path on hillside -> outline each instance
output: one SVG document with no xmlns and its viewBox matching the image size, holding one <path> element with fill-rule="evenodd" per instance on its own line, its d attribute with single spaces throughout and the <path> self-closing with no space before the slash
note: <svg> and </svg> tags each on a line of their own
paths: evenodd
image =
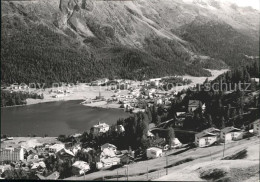
<svg viewBox="0 0 260 182">
<path fill-rule="evenodd" d="M 169 174 L 173 172 L 176 168 L 180 168 L 184 167 L 188 165 L 194 165 L 197 163 L 214 160 L 218 160 L 222 158 L 223 152 L 223 144 L 218 146 L 214 146 L 206 148 L 197 148 L 191 149 L 183 153 L 176 155 L 170 155 L 179 150 L 176 150 L 168 153 L 168 166 L 184 159 L 191 158 L 195 159 L 193 161 L 179 165 L 179 166 L 168 168 Z M 128 180 L 147 180 L 147 166 L 149 170 L 155 170 L 154 174 L 155 173 L 162 169 L 166 166 L 166 157 L 159 158 L 135 163 L 129 165 L 128 170 L 129 177 Z M 250 140 L 243 140 L 226 144 L 225 156 L 233 153 L 246 147 L 251 146 L 259 146 L 259 140 L 256 136 Z M 93 180 L 98 179 L 104 177 L 109 177 L 109 180 L 113 176 L 112 180 L 116 180 L 117 171 L 120 176 L 125 174 L 126 168 L 122 167 L 122 168 L 111 170 L 107 170 L 95 172 L 87 175 L 85 177 L 86 180 Z M 84 180 L 84 176 L 79 177 L 70 177 L 65 180 Z M 118 179 L 121 181 L 127 178 L 123 177 Z M 153 175 L 151 172 L 149 175 Z M 140 173 L 144 173 L 140 175 Z"/>
</svg>

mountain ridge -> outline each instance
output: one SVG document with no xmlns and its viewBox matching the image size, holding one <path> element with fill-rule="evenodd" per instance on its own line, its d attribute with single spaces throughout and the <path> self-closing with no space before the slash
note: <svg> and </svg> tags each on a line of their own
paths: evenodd
<svg viewBox="0 0 260 182">
<path fill-rule="evenodd" d="M 258 28 L 259 24 L 255 16 L 259 15 L 259 11 L 239 7 L 229 4 L 212 0 L 198 1 L 185 0 L 181 1 L 172 0 L 166 1 L 159 0 L 117 1 L 56 0 L 22 1 L 2 2 L 2 28 L 3 32 L 1 42 L 4 46 L 1 51 L 6 54 L 1 54 L 2 76 L 1 81 L 9 83 L 15 81 L 19 82 L 33 80 L 39 81 L 41 74 L 37 73 L 31 78 L 29 69 L 18 71 L 11 70 L 11 65 L 18 70 L 22 62 L 27 65 L 31 65 L 35 69 L 28 61 L 16 61 L 19 59 L 36 58 L 40 65 L 44 65 L 44 60 L 49 59 L 46 50 L 50 49 L 50 44 L 55 49 L 60 49 L 64 56 L 53 55 L 57 59 L 63 59 L 68 61 L 53 60 L 48 67 L 54 64 L 68 64 L 68 62 L 75 62 L 75 57 L 78 57 L 71 69 L 79 73 L 70 73 L 71 78 L 67 79 L 62 78 L 62 70 L 54 69 L 57 73 L 40 69 L 44 74 L 45 79 L 52 79 L 62 81 L 90 80 L 105 76 L 111 76 L 141 79 L 145 75 L 149 77 L 171 75 L 175 74 L 210 75 L 203 67 L 218 69 L 234 65 L 235 59 L 239 59 L 238 65 L 244 56 L 229 57 L 226 53 L 221 57 L 219 53 L 213 54 L 213 48 L 208 48 L 208 45 L 215 45 L 215 48 L 223 50 L 227 47 L 236 47 L 236 50 L 228 49 L 233 56 L 242 50 L 241 55 L 259 56 L 257 49 L 259 43 L 253 39 L 259 36 Z M 235 35 L 240 36 L 242 41 L 235 40 L 234 36 L 228 37 L 224 35 L 230 31 Z M 19 51 L 19 44 L 25 45 L 24 52 L 28 52 L 26 56 L 20 56 L 25 53 Z M 103 75 L 100 73 L 98 67 L 108 66 Z M 215 26 L 220 30 L 225 30 L 220 33 L 213 32 L 211 26 Z M 215 43 L 213 39 L 219 38 L 225 37 L 221 44 Z M 33 56 L 28 54 L 33 51 L 40 52 L 41 56 Z M 209 40 L 205 40 L 205 35 L 198 33 L 202 30 L 206 32 Z M 11 46 L 19 52 L 13 55 L 14 50 L 9 50 Z M 118 62 L 128 62 L 128 68 L 124 68 L 125 65 Z M 83 74 L 84 70 L 89 70 L 91 74 Z M 74 53 L 65 56 L 67 50 Z M 90 70 L 91 65 L 98 68 L 95 70 Z M 138 65 L 144 72 L 138 73 Z M 114 52 L 119 46 L 121 53 Z M 189 40 L 185 36 L 185 32 L 189 33 Z M 118 70 L 110 66 L 116 67 L 120 65 Z M 233 44 L 242 44 L 239 47 Z M 54 76 L 48 76 L 49 72 Z M 131 70 L 132 74 L 126 73 Z M 205 44 L 199 41 L 204 40 Z M 54 52 L 50 54 L 60 54 Z M 196 40 L 191 39 L 195 36 Z M 77 75 L 82 73 L 84 76 Z M 29 75 L 28 79 L 24 78 Z"/>
</svg>

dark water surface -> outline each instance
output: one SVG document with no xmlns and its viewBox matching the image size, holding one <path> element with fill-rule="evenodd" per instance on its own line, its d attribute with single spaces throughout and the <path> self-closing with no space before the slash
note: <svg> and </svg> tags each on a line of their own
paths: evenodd
<svg viewBox="0 0 260 182">
<path fill-rule="evenodd" d="M 125 118 L 130 115 L 122 110 L 117 109 L 113 109 L 93 108 L 84 106 L 79 104 L 82 101 L 61 101 L 57 102 L 45 103 L 33 105 L 17 107 L 3 108 L 1 110 L 1 134 L 7 134 L 13 136 L 26 136 L 35 134 L 38 136 L 43 136 L 46 134 L 49 136 L 57 136 L 60 134 L 72 134 L 78 132 L 83 132 L 90 129 L 91 127 L 99 121 L 104 122 L 108 124 L 114 124 L 120 118 Z"/>
</svg>

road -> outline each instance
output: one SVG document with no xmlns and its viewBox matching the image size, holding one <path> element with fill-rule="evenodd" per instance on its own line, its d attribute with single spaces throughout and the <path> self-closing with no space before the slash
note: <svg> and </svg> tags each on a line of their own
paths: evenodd
<svg viewBox="0 0 260 182">
<path fill-rule="evenodd" d="M 169 174 L 173 172 L 177 169 L 183 168 L 188 165 L 195 165 L 198 163 L 221 159 L 223 155 L 223 144 L 218 146 L 214 146 L 206 148 L 197 148 L 191 149 L 178 155 L 174 155 L 175 151 L 170 152 L 167 154 L 168 158 L 168 165 L 172 165 L 177 162 L 181 160 L 189 158 L 193 158 L 194 160 L 177 166 L 168 168 Z M 160 176 L 164 175 L 164 168 L 166 165 L 166 157 L 161 157 L 163 158 L 159 158 L 151 160 L 143 161 L 131 164 L 128 168 L 128 173 L 129 175 L 128 180 L 147 180 L 147 170 L 151 171 L 151 170 L 155 171 L 149 173 L 148 176 L 155 175 L 160 172 Z M 121 176 L 118 180 L 123 181 L 121 180 L 126 180 L 125 174 L 127 169 L 123 167 L 118 169 L 101 171 L 96 172 L 86 175 L 85 180 L 92 180 L 99 179 L 103 177 L 113 180 L 116 180 L 117 173 Z M 233 153 L 249 146 L 259 146 L 259 140 L 256 136 L 250 139 L 252 140 L 246 140 L 246 139 L 230 143 L 231 144 L 226 144 L 225 151 L 225 156 Z M 80 177 L 70 177 L 65 180 L 84 180 L 84 176 Z"/>
</svg>

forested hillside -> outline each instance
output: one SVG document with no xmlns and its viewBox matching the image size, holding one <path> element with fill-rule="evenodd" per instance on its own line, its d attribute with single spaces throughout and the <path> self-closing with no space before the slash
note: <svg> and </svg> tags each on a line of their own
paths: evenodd
<svg viewBox="0 0 260 182">
<path fill-rule="evenodd" d="M 201 5 L 194 2 L 183 2 L 175 0 L 167 1 L 156 0 L 150 1 L 118 2 L 104 2 L 64 0 L 49 0 L 37 1 L 2 1 L 1 48 L 1 82 L 10 84 L 16 82 L 44 82 L 49 84 L 55 82 L 65 82 L 90 81 L 101 77 L 139 79 L 163 76 L 189 74 L 195 76 L 210 76 L 209 72 L 203 68 L 220 69 L 241 64 L 244 56 L 258 56 L 258 42 L 254 38 L 258 36 L 259 22 L 254 18 L 260 13 L 256 11 L 248 11 L 242 8 L 232 9 L 230 5 L 221 5 L 217 8 L 208 3 Z M 197 16 L 202 12 L 204 16 Z"/>
<path fill-rule="evenodd" d="M 195 51 L 214 58 L 222 60 L 228 64 L 229 66 L 236 67 L 240 66 L 245 58 L 245 55 L 254 55 L 252 56 L 260 55 L 256 52 L 259 50 L 259 41 L 249 36 L 244 35 L 240 33 L 233 28 L 229 25 L 225 23 L 210 21 L 202 17 L 198 17 L 195 21 L 187 25 L 182 26 L 179 30 L 179 34 L 184 40 L 189 42 L 195 47 Z M 200 23 L 204 21 L 206 23 Z"/>
</svg>

